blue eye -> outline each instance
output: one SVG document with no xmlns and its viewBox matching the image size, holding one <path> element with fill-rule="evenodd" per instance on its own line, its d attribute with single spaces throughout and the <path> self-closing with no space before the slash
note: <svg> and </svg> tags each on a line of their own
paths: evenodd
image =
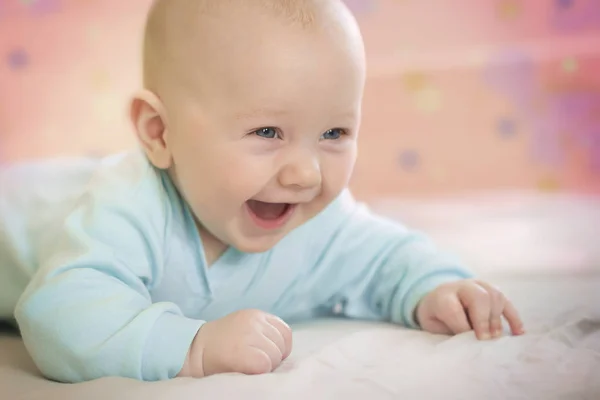
<svg viewBox="0 0 600 400">
<path fill-rule="evenodd" d="M 253 132 L 255 134 L 260 137 L 268 139 L 274 139 L 278 137 L 278 132 L 276 128 L 270 127 L 264 127 L 266 128 L 261 128 Z"/>
<path fill-rule="evenodd" d="M 337 140 L 341 138 L 342 135 L 343 137 L 344 131 L 341 129 L 332 129 L 327 131 L 323 134 L 321 138 L 325 140 Z"/>
</svg>

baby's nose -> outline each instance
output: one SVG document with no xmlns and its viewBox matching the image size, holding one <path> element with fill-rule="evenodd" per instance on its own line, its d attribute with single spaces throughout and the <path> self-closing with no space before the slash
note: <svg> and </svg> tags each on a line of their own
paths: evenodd
<svg viewBox="0 0 600 400">
<path fill-rule="evenodd" d="M 280 184 L 285 187 L 293 187 L 301 189 L 310 189 L 321 185 L 321 172 L 318 160 L 314 157 L 304 157 L 287 164 L 280 172 L 279 177 Z"/>
</svg>

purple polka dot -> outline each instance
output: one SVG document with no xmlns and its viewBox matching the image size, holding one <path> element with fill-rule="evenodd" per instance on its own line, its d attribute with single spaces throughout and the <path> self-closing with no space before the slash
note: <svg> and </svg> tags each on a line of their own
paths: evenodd
<svg viewBox="0 0 600 400">
<path fill-rule="evenodd" d="M 399 160 L 400 165 L 404 170 L 411 171 L 415 170 L 419 166 L 420 162 L 420 156 L 416 151 L 412 150 L 406 150 L 400 153 Z"/>
<path fill-rule="evenodd" d="M 566 33 L 596 28 L 600 23 L 600 1 L 592 0 L 576 2 L 576 0 L 554 0 L 555 6 L 551 13 L 550 20 L 551 27 L 558 31 Z"/>
<path fill-rule="evenodd" d="M 32 13 L 37 14 L 47 14 L 57 12 L 61 10 L 62 6 L 60 0 L 33 0 L 29 7 Z"/>
<path fill-rule="evenodd" d="M 556 3 L 557 8 L 561 9 L 565 9 L 569 8 L 573 5 L 574 1 L 575 0 L 555 0 L 555 5 Z"/>
<path fill-rule="evenodd" d="M 25 68 L 29 63 L 29 56 L 24 49 L 15 49 L 9 53 L 7 59 L 8 64 L 11 69 L 15 70 L 19 70 Z"/>
<path fill-rule="evenodd" d="M 517 126 L 516 122 L 512 119 L 504 117 L 498 120 L 497 125 L 497 131 L 501 137 L 509 138 L 515 136 L 517 132 Z"/>
<path fill-rule="evenodd" d="M 364 14 L 369 13 L 374 11 L 376 7 L 376 0 L 344 0 L 349 9 L 353 12 L 357 14 Z"/>
</svg>

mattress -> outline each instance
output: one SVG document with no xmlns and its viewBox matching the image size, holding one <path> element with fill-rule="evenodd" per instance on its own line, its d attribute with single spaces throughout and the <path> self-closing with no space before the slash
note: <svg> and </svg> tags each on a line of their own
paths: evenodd
<svg viewBox="0 0 600 400">
<path fill-rule="evenodd" d="M 294 325 L 294 351 L 275 373 L 258 376 L 229 374 L 200 379 L 176 379 L 168 382 L 146 383 L 117 378 L 108 378 L 81 384 L 68 385 L 47 381 L 40 376 L 18 337 L 9 333 L 0 333 L 0 398 L 57 400 L 74 399 L 127 399 L 131 400 L 192 399 L 458 399 L 600 399 L 600 259 L 598 249 L 600 205 L 597 199 L 570 196 L 511 193 L 421 201 L 401 201 L 392 199 L 372 204 L 376 210 L 428 232 L 440 245 L 466 259 L 482 277 L 499 286 L 515 303 L 523 317 L 527 333 L 518 337 L 507 336 L 490 342 L 478 342 L 471 332 L 452 337 L 430 334 L 389 325 L 336 319 L 315 321 Z"/>
</svg>

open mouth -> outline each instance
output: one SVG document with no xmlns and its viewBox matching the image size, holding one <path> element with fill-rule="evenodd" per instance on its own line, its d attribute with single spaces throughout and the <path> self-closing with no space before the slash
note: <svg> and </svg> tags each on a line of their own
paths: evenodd
<svg viewBox="0 0 600 400">
<path fill-rule="evenodd" d="M 246 203 L 248 211 L 255 223 L 264 228 L 271 229 L 282 226 L 288 219 L 296 205 L 285 203 L 271 203 L 254 200 L 248 200 Z"/>
</svg>

